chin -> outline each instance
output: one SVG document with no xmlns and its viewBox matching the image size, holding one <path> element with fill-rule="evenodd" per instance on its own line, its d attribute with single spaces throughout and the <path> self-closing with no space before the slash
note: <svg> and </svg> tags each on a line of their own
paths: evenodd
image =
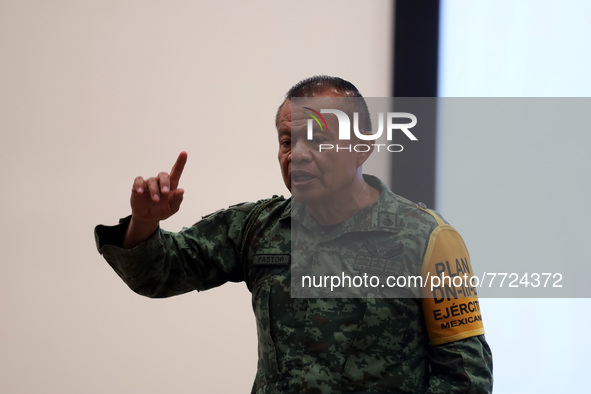
<svg viewBox="0 0 591 394">
<path fill-rule="evenodd" d="M 322 197 L 313 191 L 305 190 L 298 190 L 298 188 L 293 188 L 291 191 L 293 198 L 299 202 L 304 204 L 308 204 L 316 202 L 318 202 Z"/>
<path fill-rule="evenodd" d="M 292 188 L 291 191 L 292 195 L 294 199 L 300 202 L 305 203 L 309 200 L 310 200 L 310 193 L 308 193 L 304 191 L 299 190 L 296 188 Z"/>
</svg>

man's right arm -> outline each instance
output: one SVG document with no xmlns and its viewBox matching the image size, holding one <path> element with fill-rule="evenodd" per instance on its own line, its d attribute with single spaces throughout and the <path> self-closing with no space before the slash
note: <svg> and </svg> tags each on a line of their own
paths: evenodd
<svg viewBox="0 0 591 394">
<path fill-rule="evenodd" d="M 245 204 L 239 207 L 235 207 L 220 211 L 208 216 L 196 224 L 177 233 L 158 229 L 145 241 L 130 249 L 124 249 L 118 244 L 127 232 L 132 217 L 123 218 L 117 226 L 96 226 L 95 233 L 98 250 L 123 281 L 135 292 L 142 295 L 155 298 L 172 296 L 195 290 L 204 290 L 218 286 L 229 281 L 237 282 L 245 279 L 240 261 L 240 245 L 242 238 L 244 224 L 253 204 Z"/>
<path fill-rule="evenodd" d="M 170 173 L 161 173 L 156 177 L 146 179 L 138 176 L 134 181 L 131 196 L 132 215 L 124 219 L 116 226 L 96 226 L 95 235 L 98 250 L 117 273 L 131 289 L 140 294 L 151 297 L 166 297 L 194 290 L 202 290 L 217 286 L 228 281 L 242 281 L 242 272 L 237 254 L 238 247 L 241 237 L 241 227 L 248 212 L 244 209 L 230 209 L 211 216 L 190 228 L 178 233 L 165 232 L 159 228 L 159 221 L 169 217 L 178 211 L 184 191 L 178 188 L 178 183 L 187 158 L 186 153 L 182 151 Z"/>
</svg>

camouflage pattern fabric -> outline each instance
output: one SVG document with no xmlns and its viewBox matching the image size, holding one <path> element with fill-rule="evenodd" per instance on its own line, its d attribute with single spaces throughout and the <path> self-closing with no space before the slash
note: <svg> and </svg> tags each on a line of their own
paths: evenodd
<svg viewBox="0 0 591 394">
<path fill-rule="evenodd" d="M 178 233 L 159 230 L 147 241 L 130 250 L 118 247 L 126 230 L 129 218 L 123 219 L 117 227 L 97 226 L 95 232 L 97 247 L 111 266 L 133 291 L 149 297 L 168 297 L 194 290 L 202 291 L 225 283 L 244 281 L 252 294 L 252 302 L 257 324 L 259 361 L 252 393 L 487 393 L 492 391 L 492 355 L 483 335 L 475 335 L 459 340 L 436 345 L 431 345 L 423 314 L 423 303 L 421 298 L 294 298 L 291 293 L 291 231 L 304 225 L 314 228 L 313 224 L 292 215 L 292 209 L 299 209 L 293 200 L 276 197 L 269 200 L 236 205 L 208 216 L 193 226 Z M 335 241 L 335 257 L 340 238 L 344 244 L 353 229 L 375 226 L 373 233 L 383 230 L 404 243 L 406 254 L 416 260 L 414 266 L 403 268 L 420 272 L 422 260 L 430 234 L 439 225 L 433 217 L 413 204 L 395 195 L 376 178 L 366 176 L 366 181 L 381 191 L 380 199 L 369 209 L 363 210 L 331 232 Z M 423 230 L 416 232 L 419 223 Z"/>
</svg>

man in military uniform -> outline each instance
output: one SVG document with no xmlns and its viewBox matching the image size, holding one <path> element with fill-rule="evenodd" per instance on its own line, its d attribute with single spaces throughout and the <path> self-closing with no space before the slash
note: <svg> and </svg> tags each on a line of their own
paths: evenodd
<svg viewBox="0 0 591 394">
<path fill-rule="evenodd" d="M 244 281 L 250 290 L 257 323 L 259 361 L 252 393 L 486 393 L 492 391 L 492 355 L 485 340 L 478 301 L 472 289 L 463 285 L 448 285 L 428 289 L 424 286 L 399 289 L 394 298 L 366 287 L 367 292 L 316 296 L 293 291 L 302 284 L 302 273 L 319 272 L 358 276 L 378 273 L 392 277 L 404 275 L 425 277 L 458 276 L 471 273 L 469 257 L 459 234 L 434 212 L 395 195 L 377 178 L 362 174 L 361 167 L 371 152 L 319 152 L 318 145 L 324 142 L 338 143 L 335 126 L 329 123 L 311 139 L 307 138 L 309 113 L 294 103 L 294 97 L 362 97 L 352 84 L 339 78 L 320 76 L 301 81 L 288 92 L 276 118 L 279 146 L 279 161 L 285 183 L 293 198 L 275 197 L 255 203 L 240 204 L 215 213 L 178 234 L 159 229 L 159 222 L 178 212 L 184 191 L 177 186 L 188 155 L 181 153 L 171 172 L 147 179 L 135 178 L 131 197 L 132 215 L 113 227 L 97 226 L 95 233 L 99 251 L 124 281 L 137 293 L 151 297 L 167 297 L 195 290 L 206 290 L 230 281 Z"/>
</svg>

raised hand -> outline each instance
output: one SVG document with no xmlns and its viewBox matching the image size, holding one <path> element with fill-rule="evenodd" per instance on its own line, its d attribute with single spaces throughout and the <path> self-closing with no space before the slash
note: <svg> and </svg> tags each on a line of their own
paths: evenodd
<svg viewBox="0 0 591 394">
<path fill-rule="evenodd" d="M 122 246 L 126 248 L 131 248 L 142 242 L 155 232 L 158 227 L 159 221 L 164 220 L 176 213 L 179 209 L 183 198 L 184 190 L 177 187 L 187 159 L 187 152 L 181 152 L 178 157 L 170 173 L 162 172 L 155 177 L 145 179 L 140 176 L 134 179 L 130 201 L 132 212 L 132 218 Z"/>
</svg>

